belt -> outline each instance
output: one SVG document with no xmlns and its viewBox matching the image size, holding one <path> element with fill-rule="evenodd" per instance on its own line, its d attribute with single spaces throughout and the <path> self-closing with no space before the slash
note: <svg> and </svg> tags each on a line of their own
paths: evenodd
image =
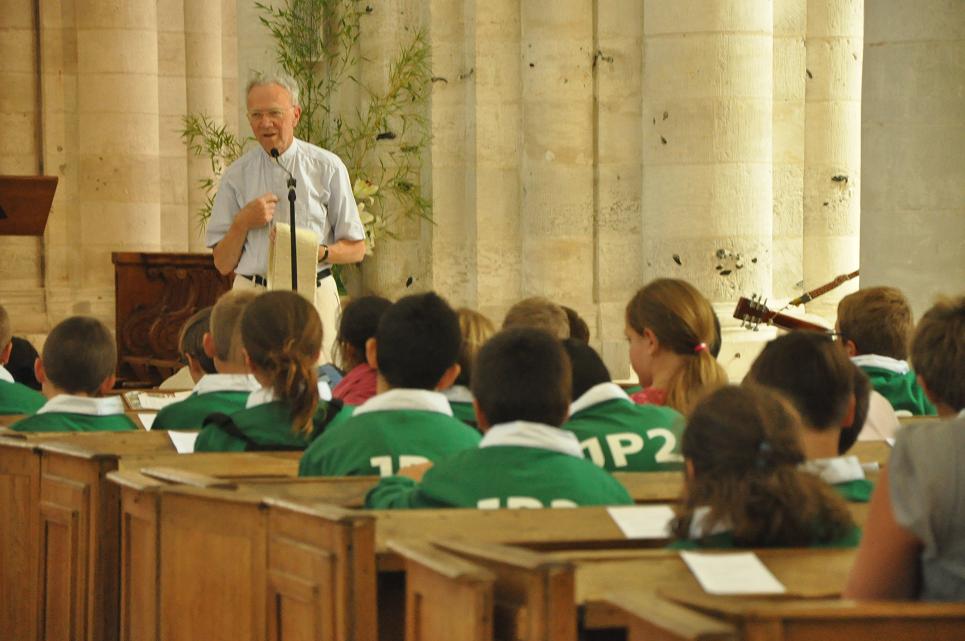
<svg viewBox="0 0 965 641">
<path fill-rule="evenodd" d="M 257 285 L 265 287 L 267 286 L 267 279 L 260 275 L 255 275 L 237 274 L 240 276 L 253 282 Z M 320 286 L 322 280 L 332 275 L 332 272 L 330 268 L 326 268 L 317 272 L 316 282 L 316 286 Z"/>
</svg>

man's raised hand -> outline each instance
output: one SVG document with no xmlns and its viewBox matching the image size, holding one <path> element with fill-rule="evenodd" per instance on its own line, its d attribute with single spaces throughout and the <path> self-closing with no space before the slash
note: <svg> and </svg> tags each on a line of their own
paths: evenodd
<svg viewBox="0 0 965 641">
<path fill-rule="evenodd" d="M 263 227 L 272 221 L 279 198 L 273 192 L 268 192 L 247 203 L 240 214 L 244 218 L 244 223 L 247 229 L 253 229 Z"/>
</svg>

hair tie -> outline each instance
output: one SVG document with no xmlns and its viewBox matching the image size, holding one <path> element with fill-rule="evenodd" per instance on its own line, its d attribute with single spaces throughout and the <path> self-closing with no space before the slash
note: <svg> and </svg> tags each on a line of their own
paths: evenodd
<svg viewBox="0 0 965 641">
<path fill-rule="evenodd" d="M 706 343 L 701 342 L 696 345 L 693 349 L 694 353 L 699 353 L 708 349 Z"/>
<path fill-rule="evenodd" d="M 759 444 L 757 454 L 755 458 L 755 466 L 759 469 L 765 469 L 771 466 L 773 448 L 767 439 L 763 439 Z"/>
</svg>

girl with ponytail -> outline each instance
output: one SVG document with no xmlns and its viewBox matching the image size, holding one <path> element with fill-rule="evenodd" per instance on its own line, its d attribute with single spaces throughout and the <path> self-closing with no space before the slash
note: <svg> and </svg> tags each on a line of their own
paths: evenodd
<svg viewBox="0 0 965 641">
<path fill-rule="evenodd" d="M 262 387 L 250 395 L 245 409 L 230 415 L 216 414 L 207 417 L 195 446 L 196 451 L 302 450 L 333 420 L 341 405 L 320 399 L 316 365 L 320 353 L 323 331 L 319 315 L 313 306 L 295 292 L 278 290 L 262 294 L 247 306 L 241 320 L 241 335 L 246 365 Z"/>
<path fill-rule="evenodd" d="M 792 406 L 772 391 L 758 386 L 749 385 L 744 387 L 728 386 L 719 389 L 698 403 L 690 417 L 683 436 L 682 448 L 686 469 L 684 494 L 673 528 L 676 548 L 713 547 L 855 547 L 860 536 L 843 499 L 816 476 L 798 468 L 805 458 L 800 438 L 800 419 Z"/>
<path fill-rule="evenodd" d="M 727 383 L 726 373 L 716 360 L 715 353 L 720 344 L 715 314 L 709 302 L 689 283 L 676 279 L 656 279 L 638 291 L 628 304 L 626 310 L 626 335 L 628 340 L 631 364 L 638 377 L 643 390 L 631 397 L 638 403 L 650 403 L 669 406 L 687 415 L 701 395 Z"/>
</svg>

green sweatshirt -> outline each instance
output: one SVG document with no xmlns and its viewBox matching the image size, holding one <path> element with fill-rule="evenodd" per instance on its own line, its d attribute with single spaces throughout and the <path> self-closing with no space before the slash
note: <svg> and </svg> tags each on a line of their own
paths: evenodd
<svg viewBox="0 0 965 641">
<path fill-rule="evenodd" d="M 46 400 L 42 394 L 26 386 L 16 382 L 9 382 L 5 380 L 0 380 L 0 415 L 17 415 L 22 414 L 29 415 L 33 414 L 43 406 Z"/>
<path fill-rule="evenodd" d="M 611 471 L 670 471 L 683 469 L 683 461 L 680 451 L 680 442 L 684 427 L 684 417 L 672 408 L 654 405 L 637 405 L 614 383 L 604 383 L 591 388 L 572 404 L 570 419 L 562 426 L 576 435 L 586 455 L 597 465 Z"/>
<path fill-rule="evenodd" d="M 571 507 L 601 505 L 632 505 L 633 501 L 623 486 L 607 473 L 583 458 L 578 442 L 572 434 L 551 426 L 524 422 L 516 422 L 493 427 L 486 434 L 478 448 L 466 450 L 436 463 L 418 484 L 408 478 L 397 476 L 385 478 L 366 496 L 366 507 L 375 509 L 400 508 L 459 507 L 492 509 L 511 508 Z"/>
<path fill-rule="evenodd" d="M 152 430 L 183 429 L 197 429 L 202 426 L 206 417 L 212 414 L 219 413 L 229 415 L 244 409 L 250 393 L 239 391 L 219 391 L 202 394 L 194 393 L 185 400 L 171 404 L 159 411 L 152 426 Z"/>
<path fill-rule="evenodd" d="M 873 388 L 888 400 L 896 412 L 902 410 L 909 412 L 913 415 L 937 415 L 937 409 L 927 398 L 917 382 L 915 372 L 908 367 L 907 362 L 879 355 L 862 355 L 851 358 L 853 362 L 868 375 Z"/>
<path fill-rule="evenodd" d="M 215 421 L 214 415 L 207 419 L 195 443 L 195 452 L 215 452 L 285 450 L 304 450 L 320 431 L 333 426 L 341 419 L 338 415 L 331 416 L 333 411 L 337 411 L 337 406 L 321 400 L 313 418 L 314 430 L 311 434 L 296 433 L 292 430 L 290 405 L 283 401 L 272 401 L 237 411 L 229 416 L 231 421 L 247 439 L 233 435 Z"/>
<path fill-rule="evenodd" d="M 464 449 L 475 447 L 480 437 L 476 431 L 451 416 L 429 411 L 398 410 L 376 412 L 353 416 L 337 428 L 328 431 L 311 446 L 302 457 L 299 470 L 299 476 L 318 476 L 391 475 L 404 466 L 434 461 Z"/>
<path fill-rule="evenodd" d="M 700 539 L 679 539 L 669 544 L 668 548 L 682 550 L 707 549 L 726 549 L 739 547 L 734 540 L 732 532 L 727 531 L 710 535 Z M 810 548 L 854 548 L 859 545 L 862 533 L 859 527 L 853 526 L 845 535 L 831 542 L 810 544 Z"/>
<path fill-rule="evenodd" d="M 124 414 L 123 401 L 117 396 L 99 398 L 83 397 L 62 394 L 50 399 L 32 416 L 22 419 L 11 426 L 11 430 L 27 432 L 117 431 L 137 430 L 138 426 Z"/>
</svg>

